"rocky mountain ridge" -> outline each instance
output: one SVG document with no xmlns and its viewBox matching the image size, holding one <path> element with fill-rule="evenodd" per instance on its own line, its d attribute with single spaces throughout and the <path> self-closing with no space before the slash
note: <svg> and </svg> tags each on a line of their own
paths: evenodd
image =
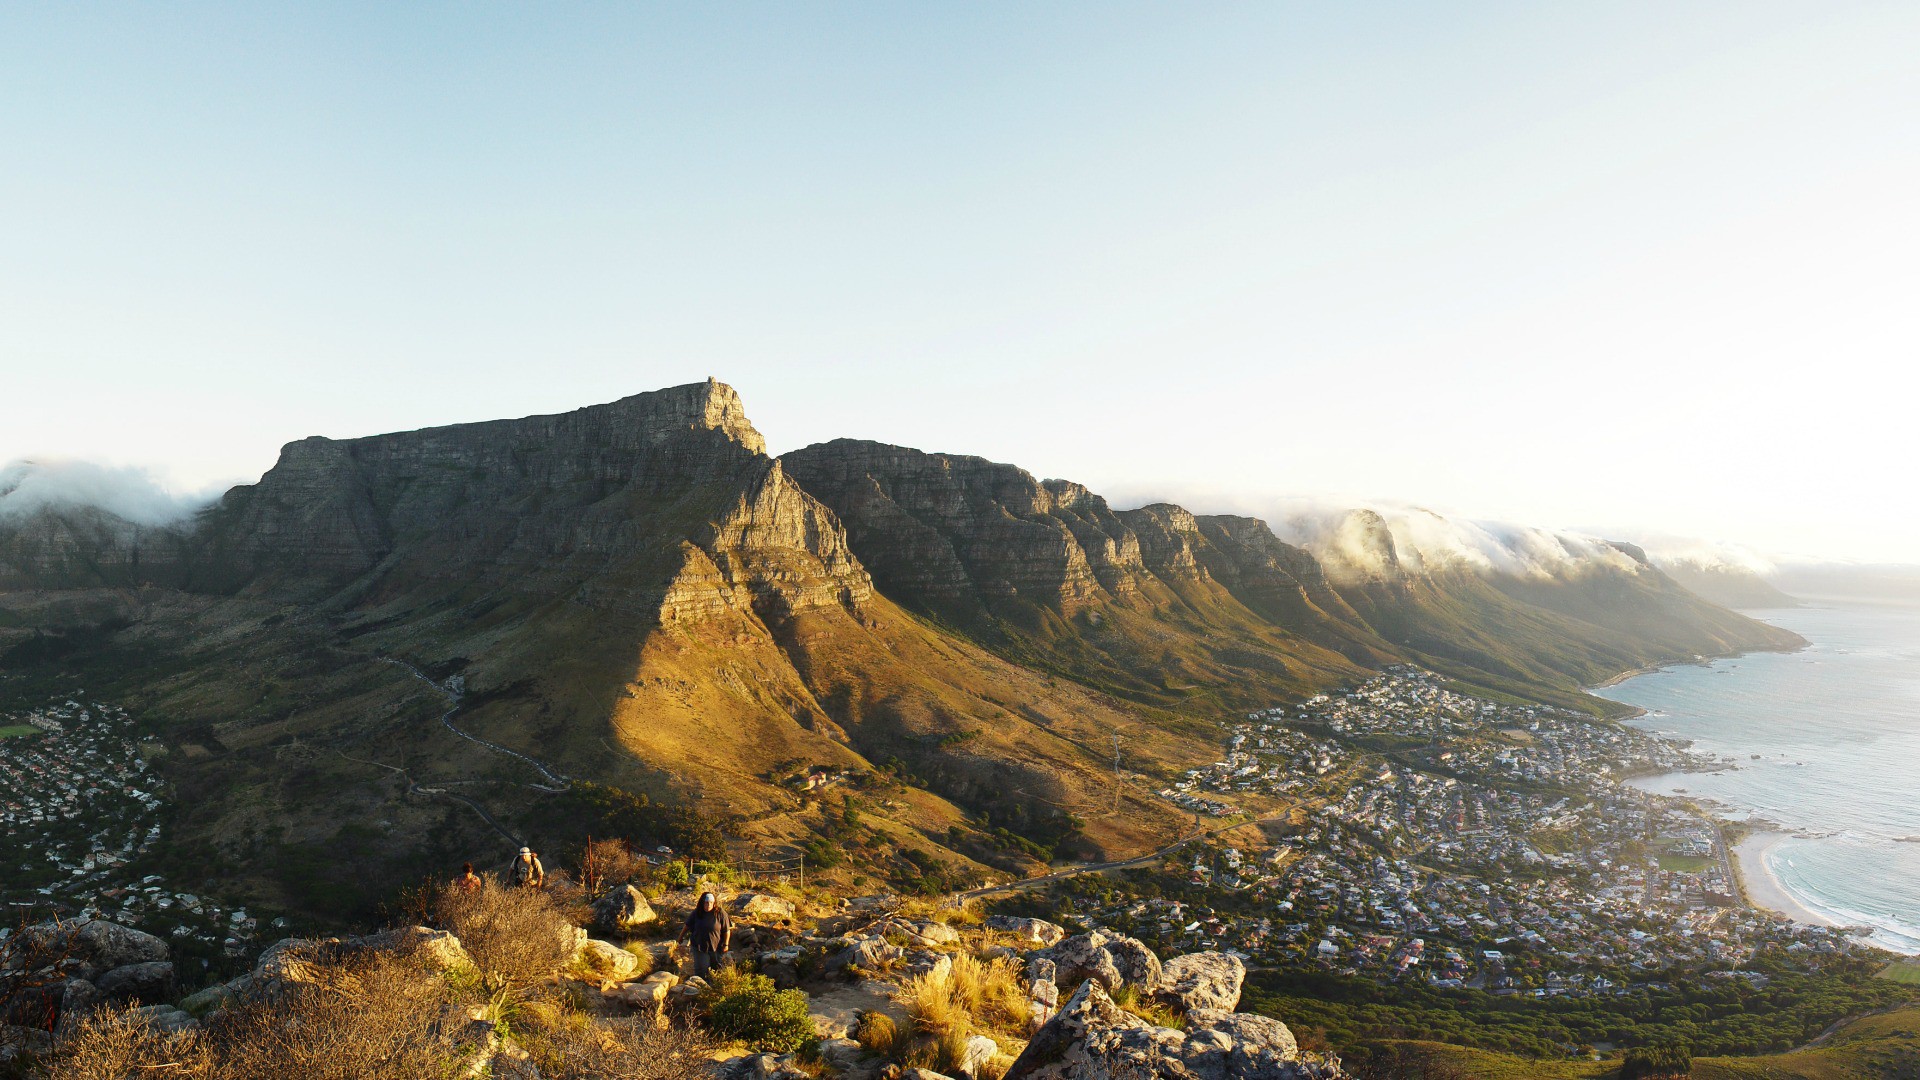
<svg viewBox="0 0 1920 1080">
<path fill-rule="evenodd" d="M 340 440 L 310 437 L 287 445 L 274 469 L 179 526 L 140 526 L 94 511 L 52 508 L 0 523 L 0 663 L 33 678 L 79 669 L 150 716 L 186 796 L 176 833 L 199 865 L 270 866 L 272 882 L 229 880 L 239 894 L 289 888 L 338 856 L 345 822 L 390 822 L 360 855 L 400 875 L 429 847 L 447 857 L 499 839 L 589 831 L 619 801 L 551 787 L 556 775 L 735 822 L 739 843 L 791 851 L 838 827 L 790 784 L 801 774 L 892 790 L 877 847 L 889 875 L 1028 873 L 1040 858 L 1141 852 L 1177 835 L 1185 815 L 1152 793 L 1183 769 L 1214 759 L 1212 720 L 1338 685 L 1405 658 L 1510 692 L 1575 701 L 1581 682 L 1695 653 L 1792 644 L 1766 627 L 1698 601 L 1653 568 L 1570 583 L 1428 573 L 1346 582 L 1254 518 L 1198 515 L 1167 503 L 1118 511 L 1086 487 L 980 459 L 842 439 L 770 458 L 733 388 L 710 380 L 565 413 Z M 1133 779 L 1114 775 L 1115 735 Z"/>
</svg>

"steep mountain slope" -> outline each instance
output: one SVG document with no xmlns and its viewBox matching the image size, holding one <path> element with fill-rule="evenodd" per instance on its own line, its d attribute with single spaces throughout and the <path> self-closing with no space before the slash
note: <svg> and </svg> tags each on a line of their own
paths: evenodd
<svg viewBox="0 0 1920 1080">
<path fill-rule="evenodd" d="M 968 822 L 1009 826 L 1068 851 L 1135 850 L 1173 835 L 1182 817 L 1134 783 L 1115 803 L 1111 734 L 1121 733 L 1138 768 L 1155 775 L 1211 756 L 1211 736 L 1165 724 L 952 639 L 877 595 L 835 517 L 767 458 L 732 389 L 709 381 L 564 414 L 353 439 L 294 442 L 258 484 L 236 489 L 169 540 L 176 560 L 49 559 L 50 525 L 8 531 L 17 566 L 5 595 L 16 612 L 101 588 L 168 598 L 150 618 L 118 610 L 94 659 L 163 724 L 184 802 L 180 839 L 203 866 L 301 865 L 312 879 L 343 860 L 417 872 L 419 852 L 472 850 L 491 827 L 454 795 L 475 801 L 509 832 L 560 842 L 578 793 L 545 791 L 566 775 L 685 805 L 771 842 L 807 837 L 821 815 L 780 781 L 811 766 L 869 776 L 896 809 L 884 815 L 888 852 L 934 849 L 969 835 L 972 855 L 1002 859 Z M 456 730 L 436 721 L 446 697 L 391 659 L 464 685 Z M 474 738 L 545 764 L 545 772 Z"/>
<path fill-rule="evenodd" d="M 1166 503 L 1118 513 L 1079 484 L 1038 479 L 1011 465 L 855 440 L 836 440 L 783 455 L 796 480 L 834 509 L 847 526 L 850 543 L 886 594 L 1019 663 L 1039 666 L 1147 704 L 1255 705 L 1349 677 L 1353 668 L 1410 657 L 1485 688 L 1596 710 L 1611 709 L 1579 688 L 1643 666 L 1747 649 L 1797 647 L 1798 637 L 1717 607 L 1683 590 L 1629 546 L 1591 543 L 1569 551 L 1548 534 L 1531 535 L 1529 559 L 1505 565 L 1403 551 L 1379 514 L 1357 510 L 1331 528 L 1321 556 L 1283 542 L 1257 518 L 1198 516 Z"/>
<path fill-rule="evenodd" d="M 1141 703 L 1163 706 L 1202 700 L 1228 707 L 1259 704 L 1338 682 L 1393 655 L 1325 586 L 1310 558 L 1282 544 L 1251 519 L 1202 520 L 1173 505 L 1116 513 L 1097 495 L 1067 481 L 1041 481 L 1013 466 L 862 441 L 841 440 L 797 450 L 782 457 L 798 482 L 830 506 L 847 526 L 849 541 L 885 594 L 1016 662 L 1055 671 Z"/>
<path fill-rule="evenodd" d="M 1403 551 L 1387 521 L 1374 511 L 1356 510 L 1347 515 L 1321 550 L 1332 586 L 1381 634 L 1437 668 L 1493 688 L 1577 706 L 1596 704 L 1578 690 L 1631 670 L 1708 655 L 1759 649 L 1792 649 L 1805 644 L 1797 635 L 1723 609 L 1681 588 L 1630 545 L 1617 544 L 1552 563 L 1550 569 L 1537 566 L 1490 566 Z"/>
<path fill-rule="evenodd" d="M 1799 606 L 1799 601 L 1754 570 L 1744 566 L 1681 559 L 1655 558 L 1656 564 L 1677 583 L 1689 591 L 1713 603 L 1732 609 L 1761 609 Z"/>
</svg>

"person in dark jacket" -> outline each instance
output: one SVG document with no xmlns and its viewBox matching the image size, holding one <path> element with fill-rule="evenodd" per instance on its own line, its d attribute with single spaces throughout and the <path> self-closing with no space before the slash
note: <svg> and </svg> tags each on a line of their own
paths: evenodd
<svg viewBox="0 0 1920 1080">
<path fill-rule="evenodd" d="M 716 894 L 706 891 L 686 921 L 678 940 L 690 942 L 693 955 L 693 976 L 707 977 L 722 962 L 730 946 L 731 924 L 726 912 L 718 904 Z"/>
</svg>

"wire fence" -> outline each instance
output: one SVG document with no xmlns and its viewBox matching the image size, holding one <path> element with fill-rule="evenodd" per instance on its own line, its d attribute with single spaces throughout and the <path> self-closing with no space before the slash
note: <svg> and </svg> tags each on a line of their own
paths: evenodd
<svg viewBox="0 0 1920 1080">
<path fill-rule="evenodd" d="M 792 883 L 800 887 L 805 887 L 805 855 L 756 859 L 743 861 L 736 869 L 756 881 L 775 881 Z"/>
</svg>

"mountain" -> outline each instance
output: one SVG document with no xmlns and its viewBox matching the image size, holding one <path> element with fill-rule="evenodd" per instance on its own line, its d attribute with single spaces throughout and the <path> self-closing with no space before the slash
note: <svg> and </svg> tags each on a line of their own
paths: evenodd
<svg viewBox="0 0 1920 1080">
<path fill-rule="evenodd" d="M 1256 518 L 1196 515 L 1166 503 L 1120 511 L 1082 486 L 979 459 L 843 439 L 771 458 L 733 389 L 710 380 L 565 413 L 348 439 L 290 442 L 271 471 L 187 520 L 160 526 L 57 503 L 0 518 L 0 689 L 9 704 L 84 690 L 128 704 L 149 732 L 176 805 L 159 868 L 221 892 L 320 913 L 364 909 L 394 883 L 525 841 L 556 848 L 607 832 L 698 847 L 727 834 L 754 851 L 808 851 L 848 873 L 928 886 L 1033 870 L 1039 859 L 1143 852 L 1183 832 L 1187 816 L 1153 794 L 1187 768 L 1217 759 L 1218 719 L 1348 682 L 1385 664 L 1416 659 L 1481 686 L 1597 708 L 1577 687 L 1632 668 L 1707 652 L 1792 646 L 1791 637 L 1703 602 L 1622 549 L 1611 567 L 1523 577 L 1408 561 L 1360 521 L 1355 535 L 1386 561 L 1369 573 L 1283 540 Z"/>
<path fill-rule="evenodd" d="M 1799 606 L 1799 601 L 1754 570 L 1747 567 L 1725 563 L 1701 562 L 1682 559 L 1657 559 L 1658 564 L 1665 573 L 1689 591 L 1713 603 L 1732 609 L 1761 609 Z"/>
<path fill-rule="evenodd" d="M 1013 661 L 1061 672 L 1137 702 L 1166 706 L 1194 698 L 1224 708 L 1256 705 L 1342 681 L 1360 667 L 1412 659 L 1486 689 L 1598 711 L 1621 711 L 1584 694 L 1581 688 L 1641 667 L 1745 650 L 1799 647 L 1798 636 L 1719 608 L 1682 588 L 1632 547 L 1521 529 L 1504 539 L 1482 533 L 1472 546 L 1442 535 L 1453 526 L 1428 513 L 1394 522 L 1371 510 L 1351 511 L 1315 530 L 1312 550 L 1284 542 L 1257 518 L 1198 516 L 1166 503 L 1119 512 L 1077 483 L 1036 479 L 1014 466 L 869 442 L 838 439 L 784 455 L 795 478 L 846 522 L 849 542 L 885 594 Z"/>
<path fill-rule="evenodd" d="M 1060 673 L 1144 705 L 1173 706 L 1195 698 L 1238 709 L 1316 690 L 1393 659 L 1393 649 L 1374 635 L 1326 584 L 1311 556 L 1281 542 L 1252 518 L 1201 518 L 1170 504 L 1118 512 L 1083 486 L 1060 480 L 1039 481 L 1013 465 L 842 439 L 783 456 L 797 481 L 823 500 L 847 526 L 849 542 L 887 596 L 1016 662 Z"/>
</svg>

